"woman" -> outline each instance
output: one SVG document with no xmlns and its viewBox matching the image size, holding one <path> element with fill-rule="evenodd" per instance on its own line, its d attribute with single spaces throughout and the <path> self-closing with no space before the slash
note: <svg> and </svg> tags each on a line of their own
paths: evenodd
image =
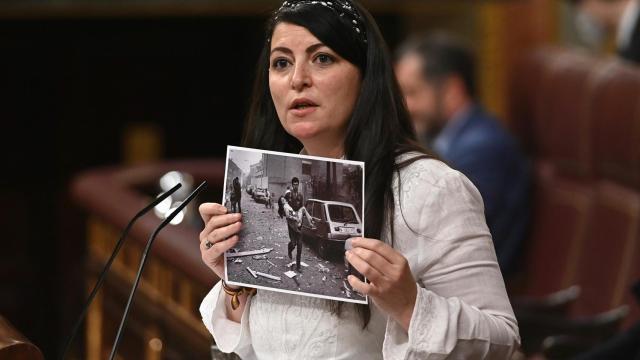
<svg viewBox="0 0 640 360">
<path fill-rule="evenodd" d="M 519 344 L 518 329 L 505 289 L 483 213 L 482 199 L 474 186 L 463 175 L 424 153 L 415 143 L 415 137 L 393 74 L 387 50 L 374 20 L 364 8 L 350 1 L 285 1 L 268 22 L 267 37 L 259 62 L 253 100 L 243 140 L 244 145 L 258 148 L 364 161 L 366 165 L 365 204 L 365 238 L 355 238 L 346 256 L 351 265 L 369 279 L 371 283 L 364 283 L 352 275 L 347 279 L 354 289 L 371 297 L 370 306 L 355 305 L 266 291 L 257 292 L 244 288 L 236 289 L 220 282 L 214 286 L 201 305 L 203 320 L 222 351 L 238 353 L 242 358 L 295 359 L 341 359 L 507 358 Z M 202 204 L 200 211 L 206 226 L 199 236 L 202 259 L 219 277 L 224 278 L 223 252 L 236 244 L 242 224 L 241 214 L 226 214 L 225 208 L 217 204 Z"/>
</svg>

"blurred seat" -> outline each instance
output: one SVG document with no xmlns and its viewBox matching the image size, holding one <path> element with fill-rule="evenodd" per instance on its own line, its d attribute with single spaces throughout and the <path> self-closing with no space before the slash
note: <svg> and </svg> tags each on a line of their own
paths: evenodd
<svg viewBox="0 0 640 360">
<path fill-rule="evenodd" d="M 592 97 L 593 88 L 591 79 L 597 73 L 593 70 L 598 68 L 598 61 L 583 54 L 564 51 L 554 51 L 552 56 L 547 56 L 546 65 L 547 70 L 543 74 L 543 79 L 539 90 L 541 94 L 535 99 L 535 117 L 533 127 L 533 133 L 536 145 L 536 158 L 551 161 L 556 171 L 571 177 L 580 179 L 592 176 L 591 131 L 591 118 L 589 114 L 589 101 Z"/>
<path fill-rule="evenodd" d="M 590 157 L 590 132 L 588 98 L 592 96 L 593 87 L 591 79 L 595 74 L 594 69 L 598 69 L 601 61 L 582 53 L 556 48 L 541 48 L 523 57 L 516 66 L 512 79 L 509 103 L 511 128 L 530 153 L 535 155 L 535 160 L 545 160 L 554 159 L 557 164 L 571 174 L 582 176 L 589 173 Z"/>
<path fill-rule="evenodd" d="M 578 296 L 580 288 L 574 284 L 582 244 L 590 221 L 593 192 L 590 186 L 593 172 L 588 104 L 592 91 L 591 86 L 592 70 L 598 61 L 584 55 L 546 47 L 533 53 L 525 59 L 518 69 L 515 83 L 530 90 L 518 89 L 514 96 L 514 123 L 531 151 L 535 169 L 534 202 L 531 237 L 525 249 L 525 261 L 524 272 L 517 289 L 511 288 L 512 300 L 516 314 L 521 320 L 521 330 L 524 351 L 529 352 L 535 351 L 549 332 L 536 322 L 529 324 L 525 319 L 542 314 L 566 314 L 570 305 Z"/>
<path fill-rule="evenodd" d="M 524 116 L 512 119 L 516 131 L 521 130 L 536 165 L 536 190 L 531 237 L 527 248 L 525 270 L 517 293 L 522 296 L 513 297 L 514 308 L 519 320 L 524 350 L 529 353 L 539 350 L 544 338 L 553 334 L 564 335 L 545 342 L 548 355 L 571 354 L 617 333 L 621 323 L 630 326 L 638 316 L 629 288 L 640 276 L 640 123 L 640 70 L 613 60 L 597 59 L 567 50 L 545 48 L 534 52 L 517 69 L 515 84 L 531 88 L 514 91 L 512 102 L 512 116 Z"/>
<path fill-rule="evenodd" d="M 591 188 L 566 179 L 539 179 L 537 183 L 534 214 L 536 225 L 532 230 L 530 245 L 526 251 L 526 270 L 524 274 L 524 282 L 527 286 L 520 295 L 540 298 L 570 287 L 574 284 L 575 274 L 582 245 L 590 218 L 593 196 Z"/>
<path fill-rule="evenodd" d="M 608 181 L 603 181 L 597 185 L 593 211 L 593 219 L 590 223 L 589 230 L 582 246 L 582 254 L 580 258 L 575 283 L 581 287 L 581 295 L 571 309 L 571 316 L 587 316 L 605 312 L 623 305 L 623 300 L 633 280 L 630 278 L 635 248 L 640 240 L 640 193 L 628 189 Z"/>
<path fill-rule="evenodd" d="M 509 123 L 511 131 L 517 136 L 524 148 L 529 153 L 537 153 L 533 129 L 534 119 L 541 117 L 535 112 L 540 108 L 535 105 L 542 101 L 543 93 L 541 89 L 547 76 L 548 69 L 546 65 L 553 57 L 553 52 L 543 49 L 539 49 L 524 56 L 515 64 L 514 69 L 515 76 L 511 77 L 509 100 L 508 103 L 511 121 Z"/>
<path fill-rule="evenodd" d="M 633 257 L 635 253 L 635 248 L 640 240 L 640 194 L 610 182 L 599 183 L 593 222 L 583 248 L 584 254 L 579 265 L 578 282 L 582 287 L 582 295 L 579 301 L 575 303 L 574 314 L 591 314 L 603 311 L 621 305 L 625 293 L 633 280 L 628 278 L 631 274 Z"/>
<path fill-rule="evenodd" d="M 640 191 L 640 69 L 614 60 L 608 64 L 605 69 L 596 80 L 591 109 L 594 119 L 594 148 L 596 169 L 598 177 L 608 179 Z"/>
<path fill-rule="evenodd" d="M 640 70 L 622 62 L 611 61 L 597 79 L 594 94 L 594 101 L 591 106 L 594 119 L 594 141 L 595 169 L 597 177 L 617 185 L 623 193 L 617 203 L 624 202 L 629 207 L 628 214 L 620 216 L 635 218 L 635 229 L 629 229 L 630 233 L 635 231 L 635 239 L 625 255 L 630 257 L 627 261 L 624 280 L 620 279 L 618 286 L 624 292 L 615 296 L 625 298 L 621 301 L 629 307 L 630 313 L 624 321 L 622 328 L 627 328 L 640 320 L 640 310 L 635 298 L 629 290 L 632 283 L 640 280 L 640 240 L 638 200 L 640 192 Z M 635 208 L 632 208 L 635 201 Z"/>
<path fill-rule="evenodd" d="M 593 343 L 604 340 L 614 335 L 630 309 L 625 303 L 625 296 L 628 292 L 636 245 L 640 240 L 640 194 L 629 190 L 610 182 L 602 182 L 596 186 L 595 195 L 591 203 L 591 219 L 588 223 L 587 232 L 579 241 L 568 241 L 563 245 L 556 246 L 559 250 L 571 253 L 562 247 L 568 244 L 574 245 L 574 251 L 569 259 L 573 263 L 563 269 L 566 273 L 556 272 L 556 277 L 568 277 L 568 283 L 580 289 L 580 295 L 565 307 L 563 303 L 556 303 L 555 308 L 569 309 L 565 317 L 558 317 L 548 311 L 542 312 L 516 308 L 521 326 L 521 334 L 523 338 L 528 337 L 525 344 L 526 352 L 533 352 L 547 337 L 555 334 L 570 335 L 578 334 L 588 338 Z M 558 230 L 566 225 L 561 224 L 563 219 L 556 219 L 556 225 L 560 224 L 556 233 L 561 236 L 567 236 L 567 230 Z M 548 283 L 556 283 L 552 272 L 547 272 Z M 532 256 L 543 256 L 542 260 L 550 257 L 541 254 L 532 254 Z M 547 248 L 547 254 L 553 254 L 554 249 Z M 569 226 L 572 221 L 567 217 Z M 533 271 L 544 271 L 539 268 Z"/>
<path fill-rule="evenodd" d="M 569 308 L 580 294 L 580 287 L 574 283 L 578 265 L 578 260 L 590 220 L 593 197 L 592 190 L 585 186 L 580 186 L 574 181 L 539 177 L 536 185 L 535 206 L 534 212 L 535 226 L 532 230 L 531 240 L 526 251 L 526 265 L 523 278 L 525 287 L 514 297 L 512 289 L 512 304 L 517 317 L 518 317 L 523 350 L 527 353 L 535 353 L 542 345 L 542 341 L 554 332 L 555 328 L 550 329 L 546 324 L 528 320 L 532 318 L 537 318 L 538 314 L 561 316 L 569 312 Z"/>
<path fill-rule="evenodd" d="M 533 82 L 536 93 L 529 93 L 529 105 L 525 106 L 526 99 L 520 99 L 518 94 L 514 100 L 523 104 L 513 106 L 524 110 L 514 115 L 523 115 L 528 111 L 524 119 L 512 119 L 516 123 L 527 121 L 532 123 L 517 125 L 521 129 L 528 128 L 532 137 L 532 159 L 535 165 L 534 202 L 531 237 L 526 248 L 526 260 L 523 283 L 519 284 L 519 294 L 543 296 L 571 286 L 582 240 L 588 223 L 592 193 L 591 185 L 593 164 L 590 131 L 591 127 L 588 104 L 592 93 L 593 68 L 597 68 L 597 61 L 585 55 L 552 48 L 545 48 L 531 54 L 531 58 L 525 60 L 516 77 L 523 76 L 522 87 L 527 82 Z"/>
<path fill-rule="evenodd" d="M 541 343 L 542 349 L 548 358 L 560 358 L 571 357 L 611 338 L 619 331 L 630 327 L 637 322 L 637 307 L 630 290 L 632 283 L 638 279 L 638 248 L 640 244 L 640 193 L 610 181 L 604 180 L 597 185 L 593 209 L 593 220 L 590 224 L 588 234 L 584 241 L 575 281 L 581 290 L 580 295 L 572 305 L 567 319 L 532 319 L 530 314 L 524 317 L 533 330 L 527 330 Z M 631 310 L 636 319 L 629 315 Z"/>
</svg>

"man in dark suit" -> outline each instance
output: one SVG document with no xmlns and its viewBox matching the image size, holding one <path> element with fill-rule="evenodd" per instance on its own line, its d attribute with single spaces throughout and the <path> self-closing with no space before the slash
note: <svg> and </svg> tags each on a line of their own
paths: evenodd
<svg viewBox="0 0 640 360">
<path fill-rule="evenodd" d="M 484 199 L 486 220 L 492 235 L 499 263 L 503 273 L 507 274 L 513 270 L 519 251 L 527 233 L 529 216 L 530 171 L 528 162 L 521 152 L 516 141 L 500 124 L 497 120 L 482 109 L 476 99 L 474 61 L 471 52 L 458 40 L 447 34 L 436 34 L 411 40 L 402 46 L 397 55 L 396 74 L 417 133 L 423 142 L 453 167 L 466 175 L 478 189 Z"/>
<path fill-rule="evenodd" d="M 624 59 L 636 63 L 640 63 L 640 0 L 571 0 L 571 2 L 576 8 L 578 12 L 578 31 L 586 38 L 591 38 L 596 37 L 595 41 L 603 41 L 607 35 L 615 35 L 616 46 L 616 50 L 619 56 Z"/>
</svg>

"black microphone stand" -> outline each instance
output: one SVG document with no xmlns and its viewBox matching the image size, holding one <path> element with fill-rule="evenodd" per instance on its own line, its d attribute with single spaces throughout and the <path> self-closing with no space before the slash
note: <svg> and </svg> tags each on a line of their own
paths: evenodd
<svg viewBox="0 0 640 360">
<path fill-rule="evenodd" d="M 78 319 L 73 328 L 71 335 L 66 343 L 62 357 L 64 360 L 68 354 L 72 343 L 85 317 L 89 307 L 100 288 L 101 288 L 107 273 L 120 250 L 128 233 L 135 222 L 153 208 L 180 188 L 183 184 L 179 183 L 174 186 L 174 187 L 162 194 L 135 215 L 130 221 L 122 233 L 109 259 L 103 269 L 90 295 L 85 303 Z"/>
<path fill-rule="evenodd" d="M 117 351 L 119 344 L 132 302 L 136 292 L 147 258 L 147 256 L 158 233 L 187 205 L 206 187 L 207 182 L 203 181 L 170 215 L 166 217 L 164 221 L 156 228 L 148 240 L 148 241 L 142 255 L 138 271 L 124 311 L 116 336 L 109 359 L 113 360 Z"/>
</svg>

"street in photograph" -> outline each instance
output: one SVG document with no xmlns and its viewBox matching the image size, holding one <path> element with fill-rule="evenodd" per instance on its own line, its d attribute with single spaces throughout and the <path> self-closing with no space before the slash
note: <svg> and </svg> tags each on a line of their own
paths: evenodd
<svg viewBox="0 0 640 360">
<path fill-rule="evenodd" d="M 360 162 L 318 158 L 229 146 L 227 156 L 225 190 L 223 202 L 230 212 L 239 212 L 243 214 L 243 226 L 238 244 L 225 254 L 228 283 L 351 302 L 366 303 L 368 299 L 353 290 L 346 279 L 349 274 L 363 277 L 346 262 L 344 245 L 347 238 L 363 236 L 364 231 L 362 217 L 364 206 L 363 202 L 364 164 Z"/>
</svg>

